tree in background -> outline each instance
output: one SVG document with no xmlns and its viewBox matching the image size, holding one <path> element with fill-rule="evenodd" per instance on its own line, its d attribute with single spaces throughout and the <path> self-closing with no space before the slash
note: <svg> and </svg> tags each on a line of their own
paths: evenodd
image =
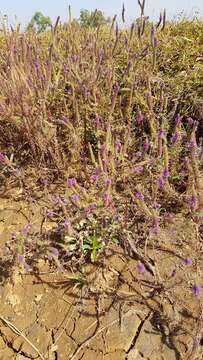
<svg viewBox="0 0 203 360">
<path fill-rule="evenodd" d="M 28 25 L 28 29 L 30 28 L 35 29 L 38 33 L 43 32 L 52 25 L 52 23 L 50 17 L 46 16 L 45 16 L 40 12 L 36 12 L 33 16 L 31 20 Z"/>
<path fill-rule="evenodd" d="M 85 9 L 82 9 L 80 12 L 80 16 L 79 21 L 80 25 L 86 27 L 97 27 L 103 25 L 109 24 L 111 22 L 111 18 L 109 17 L 105 17 L 105 16 L 101 10 L 89 11 Z"/>
</svg>

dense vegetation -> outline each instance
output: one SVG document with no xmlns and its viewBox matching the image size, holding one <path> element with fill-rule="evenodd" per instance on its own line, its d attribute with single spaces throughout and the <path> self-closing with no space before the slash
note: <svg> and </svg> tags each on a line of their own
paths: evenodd
<svg viewBox="0 0 203 360">
<path fill-rule="evenodd" d="M 15 179 L 16 185 L 21 187 L 24 198 L 30 201 L 38 199 L 38 191 L 45 190 L 48 205 L 43 209 L 44 221 L 51 220 L 56 224 L 56 237 L 49 233 L 41 225 L 40 236 L 32 233 L 32 223 L 28 223 L 20 234 L 14 234 L 9 249 L 17 260 L 27 268 L 43 253 L 49 260 L 54 259 L 59 267 L 66 268 L 73 259 L 79 265 L 89 260 L 95 262 L 98 256 L 112 241 L 134 251 L 140 261 L 140 272 L 144 272 L 144 266 L 152 272 L 152 266 L 144 250 L 147 242 L 157 241 L 160 229 L 179 215 L 201 235 L 203 217 L 202 150 L 203 125 L 203 20 L 182 20 L 178 22 L 166 22 L 165 13 L 161 14 L 158 23 L 152 24 L 144 15 L 141 2 L 141 17 L 128 29 L 123 30 L 118 27 L 115 16 L 110 25 L 107 20 L 95 24 L 95 17 L 103 14 L 96 12 L 89 14 L 83 12 L 83 23 L 70 19 L 68 24 L 60 25 L 58 20 L 51 30 L 42 32 L 30 25 L 25 33 L 18 28 L 10 31 L 5 27 L 0 35 L 0 154 L 1 186 L 7 186 L 10 178 Z M 193 294 L 199 298 L 200 289 L 197 278 L 193 283 Z M 58 192 L 52 193 L 51 184 L 58 182 Z M 125 8 L 121 16 L 125 22 Z M 186 258 L 186 265 L 193 261 Z"/>
<path fill-rule="evenodd" d="M 0 59 L 0 110 L 1 184 L 6 184 L 9 176 L 14 177 L 28 198 L 37 196 L 27 182 L 31 174 L 39 188 L 43 186 L 47 192 L 53 182 L 61 183 L 60 191 L 49 197 L 49 205 L 45 210 L 45 218 L 54 219 L 61 236 L 59 243 L 54 243 L 52 238 L 44 237 L 43 250 L 50 258 L 50 250 L 60 266 L 67 267 L 73 254 L 81 261 L 96 261 L 98 254 L 111 242 L 116 242 L 126 247 L 128 243 L 135 247 L 138 235 L 137 224 L 142 224 L 143 233 L 151 240 L 178 213 L 201 232 L 203 201 L 202 173 L 203 99 L 203 25 L 202 20 L 166 22 L 164 12 L 156 24 L 151 24 L 142 12 L 141 17 L 128 29 L 122 30 L 117 26 L 115 17 L 110 25 L 92 26 L 82 26 L 74 21 L 65 25 L 55 24 L 50 31 L 38 34 L 30 28 L 24 34 L 18 29 L 10 31 L 5 29 L 1 36 Z M 31 246 L 29 235 L 31 224 L 18 235 L 19 245 L 12 250 L 30 265 L 39 252 L 39 243 L 33 241 Z M 136 250 L 145 267 L 151 268 L 148 259 L 142 255 L 143 243 L 139 243 Z M 193 293 L 199 297 L 200 288 L 194 283 Z M 126 14 L 123 8 L 123 21 Z"/>
</svg>

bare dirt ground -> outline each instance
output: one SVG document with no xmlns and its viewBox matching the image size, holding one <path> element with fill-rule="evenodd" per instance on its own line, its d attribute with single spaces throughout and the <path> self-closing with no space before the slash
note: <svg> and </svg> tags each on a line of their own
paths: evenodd
<svg viewBox="0 0 203 360">
<path fill-rule="evenodd" d="M 83 269 L 82 275 L 69 272 L 61 273 L 53 270 L 43 259 L 39 259 L 37 266 L 38 271 L 23 273 L 20 269 L 11 270 L 10 264 L 2 259 L 5 243 L 10 237 L 12 232 L 22 228 L 27 222 L 26 216 L 33 216 L 36 227 L 40 221 L 40 214 L 39 207 L 35 205 L 28 209 L 23 202 L 2 199 L 0 206 L 0 237 L 1 251 L 0 274 L 1 278 L 0 293 L 0 360 L 14 359 L 87 360 L 167 360 L 190 359 L 190 353 L 199 318 L 197 300 L 192 294 L 190 288 L 194 272 L 198 277 L 202 272 L 201 249 L 197 249 L 196 236 L 193 228 L 177 217 L 168 227 L 159 234 L 159 246 L 151 248 L 148 243 L 147 251 L 148 257 L 156 260 L 154 267 L 158 284 L 154 286 L 154 276 L 149 270 L 142 274 L 137 272 L 137 259 L 133 251 L 130 257 L 119 245 L 111 245 L 101 257 L 96 264 L 87 264 Z M 193 265 L 189 272 L 183 264 L 183 258 L 193 257 Z M 203 346 L 202 342 L 194 359 L 203 359 Z M 175 268 L 177 273 L 175 277 L 170 276 Z"/>
</svg>

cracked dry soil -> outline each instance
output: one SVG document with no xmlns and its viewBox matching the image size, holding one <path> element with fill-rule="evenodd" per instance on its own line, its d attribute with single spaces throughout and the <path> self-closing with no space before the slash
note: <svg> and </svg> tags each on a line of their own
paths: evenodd
<svg viewBox="0 0 203 360">
<path fill-rule="evenodd" d="M 162 286 L 152 287 L 153 275 L 147 271 L 144 276 L 136 272 L 137 261 L 136 257 L 127 255 L 119 245 L 112 245 L 106 250 L 106 254 L 95 264 L 87 264 L 84 269 L 85 282 L 82 287 L 70 277 L 74 274 L 68 273 L 52 272 L 47 263 L 40 259 L 37 265 L 38 273 L 9 272 L 8 264 L 1 261 L 0 268 L 1 273 L 0 300 L 0 360 L 17 359 L 84 360 L 169 360 L 186 359 L 191 346 L 197 321 L 197 310 L 196 303 L 181 280 L 181 276 L 176 280 L 180 286 L 172 286 L 169 278 L 167 290 L 163 291 Z M 1 203 L 0 214 L 0 234 L 1 252 L 12 231 L 22 227 L 26 220 L 19 210 L 23 206 L 24 212 L 28 212 L 22 203 L 18 202 L 10 204 L 6 201 Z M 155 248 L 149 251 L 148 255 L 156 259 L 156 266 L 159 271 L 159 279 L 166 279 L 169 273 L 173 271 L 175 261 L 176 267 L 182 267 L 181 257 Z M 37 220 L 40 216 L 37 207 L 30 210 Z M 166 232 L 160 234 L 162 245 L 166 240 Z M 196 359 L 203 359 L 201 347 Z M 184 225 L 179 236 L 183 236 Z M 185 245 L 184 251 L 190 251 Z"/>
</svg>

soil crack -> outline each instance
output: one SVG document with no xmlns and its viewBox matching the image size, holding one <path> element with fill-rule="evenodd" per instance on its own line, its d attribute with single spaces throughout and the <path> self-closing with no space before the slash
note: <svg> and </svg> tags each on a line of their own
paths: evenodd
<svg viewBox="0 0 203 360">
<path fill-rule="evenodd" d="M 151 314 L 151 312 L 149 312 L 141 322 L 136 330 L 135 334 L 133 338 L 129 348 L 126 352 L 126 354 L 130 354 L 129 353 L 135 346 L 138 338 L 145 323 L 147 321 Z"/>
<path fill-rule="evenodd" d="M 52 346 L 56 345 L 55 344 L 55 340 L 54 331 L 52 328 L 51 332 Z M 53 356 L 53 360 L 58 360 L 58 354 L 56 350 L 55 350 L 52 352 Z"/>
<path fill-rule="evenodd" d="M 10 349 L 16 354 L 19 354 L 23 356 L 28 359 L 32 359 L 33 360 L 37 358 L 35 357 L 31 357 L 25 352 L 21 350 L 21 348 L 23 344 L 22 344 L 18 350 L 14 348 L 12 342 L 8 340 L 6 336 L 3 334 L 1 330 L 0 331 L 0 336 L 2 339 L 5 345 Z"/>
</svg>

